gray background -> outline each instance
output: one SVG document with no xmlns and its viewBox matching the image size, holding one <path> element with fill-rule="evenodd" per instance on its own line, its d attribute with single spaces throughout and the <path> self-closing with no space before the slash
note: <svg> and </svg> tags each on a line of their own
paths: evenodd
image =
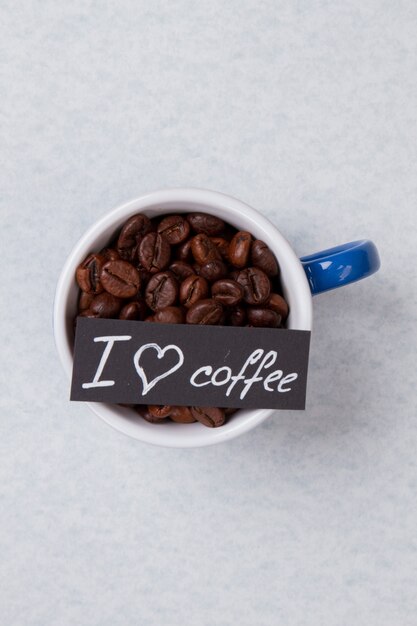
<svg viewBox="0 0 417 626">
<path fill-rule="evenodd" d="M 169 625 L 415 625 L 417 608 L 416 330 L 417 5 L 414 0 L 284 1 L 120 0 L 116 2 L 2 0 L 0 14 L 1 101 L 1 341 L 3 360 L 1 379 L 0 622 L 9 625 Z M 368 281 L 316 298 L 307 412 L 278 414 L 251 433 L 219 447 L 183 451 L 148 447 L 114 432 L 81 405 L 67 401 L 69 386 L 56 357 L 51 328 L 52 300 L 57 277 L 71 247 L 90 224 L 114 206 L 150 190 L 183 185 L 206 187 L 232 194 L 261 210 L 282 230 L 300 255 L 365 235 L 378 243 L 384 267 Z"/>
</svg>

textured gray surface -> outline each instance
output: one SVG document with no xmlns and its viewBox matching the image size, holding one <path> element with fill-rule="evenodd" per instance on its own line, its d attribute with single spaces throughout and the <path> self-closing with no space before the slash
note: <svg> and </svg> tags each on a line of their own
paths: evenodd
<svg viewBox="0 0 417 626">
<path fill-rule="evenodd" d="M 0 622 L 9 626 L 92 625 L 242 626 L 297 625 L 416 625 L 417 536 L 416 312 L 417 88 L 417 6 L 414 0 L 330 2 L 300 1 L 219 2 L 120 0 L 116 2 L 3 0 L 0 7 L 1 125 L 2 372 L 1 377 Z M 384 266 L 374 278 L 316 299 L 307 412 L 279 414 L 248 435 L 218 447 L 186 451 L 151 448 L 113 432 L 83 406 L 68 403 L 68 384 L 56 357 L 51 326 L 53 291 L 66 255 L 87 226 L 111 207 L 156 188 L 189 185 L 213 188 L 239 197 L 271 217 L 301 255 L 364 235 L 377 241 Z"/>
</svg>

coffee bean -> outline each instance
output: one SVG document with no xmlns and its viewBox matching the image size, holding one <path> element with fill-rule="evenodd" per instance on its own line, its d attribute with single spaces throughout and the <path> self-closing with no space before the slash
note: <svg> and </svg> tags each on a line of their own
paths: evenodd
<svg viewBox="0 0 417 626">
<path fill-rule="evenodd" d="M 216 281 L 226 276 L 227 272 L 227 267 L 225 263 L 221 260 L 213 260 L 199 267 L 198 274 L 206 279 L 210 282 Z"/>
<path fill-rule="evenodd" d="M 184 242 L 188 237 L 190 230 L 190 224 L 185 218 L 179 215 L 170 215 L 162 219 L 157 228 L 158 233 L 164 236 L 168 243 L 172 245 Z"/>
<path fill-rule="evenodd" d="M 78 267 L 76 271 L 76 280 L 81 290 L 87 293 L 93 294 L 97 294 L 103 291 L 103 287 L 100 278 L 101 272 L 106 260 L 101 254 L 90 254 Z"/>
<path fill-rule="evenodd" d="M 190 261 L 192 257 L 191 252 L 191 243 L 192 239 L 188 239 L 183 243 L 176 248 L 175 250 L 175 254 L 177 259 L 183 261 Z"/>
<path fill-rule="evenodd" d="M 284 321 L 288 315 L 289 309 L 288 305 L 284 298 L 280 295 L 275 293 L 271 293 L 269 298 L 267 301 L 266 306 L 280 315 Z"/>
<path fill-rule="evenodd" d="M 169 271 L 165 271 L 153 275 L 146 287 L 145 294 L 145 300 L 148 307 L 154 311 L 174 304 L 178 295 L 178 283 L 173 274 Z"/>
<path fill-rule="evenodd" d="M 167 240 L 159 233 L 151 232 L 144 236 L 139 247 L 139 260 L 143 268 L 153 273 L 163 270 L 169 265 L 171 254 L 170 246 Z"/>
<path fill-rule="evenodd" d="M 100 317 L 98 313 L 94 312 L 89 309 L 85 309 L 85 310 L 80 312 L 77 317 L 81 317 L 92 318 L 96 319 Z M 76 325 L 76 317 L 74 321 Z"/>
<path fill-rule="evenodd" d="M 193 415 L 189 407 L 183 406 L 173 406 L 170 414 L 170 418 L 173 422 L 185 424 L 194 423 L 196 420 Z"/>
<path fill-rule="evenodd" d="M 191 307 L 194 303 L 207 297 L 209 292 L 209 288 L 207 280 L 204 278 L 194 274 L 187 277 L 182 283 L 180 287 L 179 296 L 180 302 L 187 308 Z"/>
<path fill-rule="evenodd" d="M 219 218 L 215 216 L 209 214 L 203 213 L 193 213 L 187 215 L 187 219 L 189 222 L 193 230 L 197 233 L 203 233 L 207 235 L 217 235 L 221 233 L 225 225 L 223 221 Z"/>
<path fill-rule="evenodd" d="M 167 307 L 156 311 L 152 318 L 147 320 L 157 323 L 172 324 L 180 324 L 184 323 L 184 314 L 181 308 L 173 306 L 169 306 Z"/>
<path fill-rule="evenodd" d="M 191 275 L 195 274 L 194 270 L 192 266 L 185 262 L 180 260 L 176 260 L 170 264 L 168 269 L 172 272 L 178 281 L 181 282 L 186 278 Z"/>
<path fill-rule="evenodd" d="M 220 253 L 221 256 L 225 261 L 229 261 L 229 256 L 228 258 L 229 250 L 229 243 L 225 238 L 221 237 L 210 237 L 210 238 L 212 242 L 216 247 Z"/>
<path fill-rule="evenodd" d="M 138 272 L 128 261 L 119 260 L 117 261 L 109 261 L 104 264 L 101 271 L 100 278 L 104 289 L 109 293 L 117 297 L 126 298 L 131 298 L 138 292 L 140 285 L 140 277 Z"/>
<path fill-rule="evenodd" d="M 122 300 L 107 292 L 104 292 L 94 297 L 90 305 L 89 309 L 99 317 L 102 318 L 113 318 L 117 317 L 121 308 L 122 304 Z"/>
<path fill-rule="evenodd" d="M 143 307 L 140 302 L 129 302 L 122 308 L 119 315 L 119 319 L 124 320 L 143 320 L 144 316 Z"/>
<path fill-rule="evenodd" d="M 256 327 L 265 327 L 276 328 L 280 326 L 281 320 L 281 316 L 273 310 L 267 308 L 257 307 L 252 308 L 248 308 L 247 313 L 247 317 L 249 325 Z"/>
<path fill-rule="evenodd" d="M 78 310 L 81 311 L 88 309 L 91 303 L 94 298 L 94 294 L 81 291 L 78 304 Z"/>
<path fill-rule="evenodd" d="M 268 277 L 261 269 L 250 267 L 240 271 L 235 280 L 244 288 L 244 301 L 251 305 L 256 305 L 265 303 L 269 297 L 271 289 L 271 285 Z"/>
<path fill-rule="evenodd" d="M 240 269 L 247 266 L 251 247 L 252 238 L 250 233 L 245 231 L 238 231 L 230 242 L 229 251 L 229 260 L 231 264 L 235 267 Z"/>
<path fill-rule="evenodd" d="M 138 248 L 143 237 L 152 230 L 151 220 L 144 214 L 138 214 L 131 217 L 123 226 L 117 242 L 117 250 L 121 258 L 125 260 L 132 261 L 137 258 Z"/>
<path fill-rule="evenodd" d="M 164 423 L 168 420 L 165 418 L 161 418 L 154 415 L 149 411 L 147 406 L 145 405 L 136 405 L 135 404 L 134 409 L 138 415 L 139 415 L 145 420 L 150 423 L 155 424 L 159 424 Z"/>
<path fill-rule="evenodd" d="M 154 417 L 159 419 L 163 419 L 167 417 L 171 414 L 172 410 L 172 407 L 168 405 L 148 405 L 147 408 L 149 413 L 154 416 Z"/>
<path fill-rule="evenodd" d="M 199 265 L 203 265 L 209 262 L 216 260 L 221 260 L 221 255 L 217 248 L 206 234 L 199 234 L 194 237 L 191 241 L 191 251 L 193 256 L 195 260 Z"/>
<path fill-rule="evenodd" d="M 223 312 L 223 308 L 221 304 L 212 299 L 203 299 L 192 305 L 188 310 L 186 316 L 186 322 L 190 324 L 215 325 L 220 323 Z"/>
<path fill-rule="evenodd" d="M 225 421 L 225 413 L 224 409 L 220 408 L 212 407 L 196 407 L 192 406 L 191 409 L 192 416 L 198 421 L 204 425 L 211 428 L 218 427 L 223 425 Z"/>
<path fill-rule="evenodd" d="M 260 240 L 255 240 L 252 245 L 251 250 L 251 259 L 253 266 L 254 266 L 262 270 L 267 276 L 272 277 L 278 275 L 279 271 L 279 267 L 274 255 L 266 243 Z"/>
<path fill-rule="evenodd" d="M 238 304 L 242 300 L 244 291 L 242 286 L 234 280 L 228 279 L 227 278 L 215 281 L 211 288 L 212 297 L 218 302 L 225 306 L 233 306 Z"/>
<path fill-rule="evenodd" d="M 116 249 L 108 247 L 101 249 L 100 253 L 106 260 L 107 261 L 120 259 L 120 256 Z"/>
</svg>

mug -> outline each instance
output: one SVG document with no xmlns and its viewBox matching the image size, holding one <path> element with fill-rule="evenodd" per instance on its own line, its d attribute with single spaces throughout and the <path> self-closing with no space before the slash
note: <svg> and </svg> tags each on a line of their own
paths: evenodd
<svg viewBox="0 0 417 626">
<path fill-rule="evenodd" d="M 312 296 L 350 283 L 370 275 L 378 270 L 380 263 L 377 249 L 371 241 L 363 240 L 352 242 L 299 259 L 287 241 L 275 226 L 257 211 L 241 201 L 218 192 L 193 188 L 177 188 L 153 192 L 131 201 L 111 211 L 94 224 L 79 241 L 70 254 L 62 270 L 56 289 L 53 319 L 55 340 L 60 359 L 69 379 L 72 374 L 73 352 L 73 319 L 76 314 L 79 290 L 75 278 L 76 268 L 89 253 L 97 251 L 106 246 L 130 216 L 142 212 L 151 217 L 172 213 L 206 212 L 215 215 L 239 229 L 251 232 L 255 238 L 263 240 L 275 254 L 281 269 L 281 280 L 284 296 L 289 304 L 288 329 L 312 330 Z M 224 426 L 217 428 L 207 428 L 199 423 L 189 424 L 167 423 L 154 425 L 140 418 L 130 409 L 116 405 L 100 403 L 87 403 L 90 409 L 115 429 L 143 442 L 170 447 L 197 447 L 215 444 L 231 439 L 250 430 L 271 416 L 273 409 L 240 409 Z"/>
</svg>

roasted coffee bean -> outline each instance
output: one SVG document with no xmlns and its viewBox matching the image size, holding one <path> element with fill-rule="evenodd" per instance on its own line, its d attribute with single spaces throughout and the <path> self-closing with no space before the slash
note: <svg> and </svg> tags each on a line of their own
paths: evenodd
<svg viewBox="0 0 417 626">
<path fill-rule="evenodd" d="M 104 264 L 101 271 L 100 278 L 102 285 L 107 292 L 117 297 L 126 298 L 131 298 L 138 292 L 140 285 L 140 277 L 138 272 L 131 264 L 126 261 L 120 260 L 115 261 L 109 261 Z"/>
<path fill-rule="evenodd" d="M 278 275 L 279 271 L 279 267 L 274 255 L 266 243 L 260 240 L 256 240 L 252 243 L 251 252 L 251 257 L 252 265 L 262 270 L 267 276 L 272 277 Z"/>
<path fill-rule="evenodd" d="M 216 260 L 221 260 L 221 255 L 217 248 L 206 234 L 199 234 L 194 237 L 191 241 L 191 251 L 193 256 L 195 260 L 199 265 L 203 265 L 209 262 Z"/>
<path fill-rule="evenodd" d="M 146 287 L 145 294 L 145 300 L 148 307 L 154 311 L 173 305 L 177 299 L 178 293 L 178 283 L 173 274 L 169 271 L 165 271 L 153 275 Z"/>
<path fill-rule="evenodd" d="M 175 254 L 177 259 L 183 261 L 189 261 L 192 259 L 191 250 L 191 243 L 192 239 L 188 239 L 183 243 L 176 248 L 175 250 Z"/>
<path fill-rule="evenodd" d="M 187 277 L 182 283 L 180 287 L 179 296 L 180 302 L 187 308 L 191 307 L 194 303 L 207 297 L 209 292 L 209 288 L 207 280 L 200 276 L 194 274 Z"/>
<path fill-rule="evenodd" d="M 134 410 L 145 420 L 150 423 L 155 424 L 159 424 L 164 423 L 169 420 L 166 419 L 168 418 L 164 418 L 158 417 L 154 415 L 149 411 L 147 406 L 145 405 L 135 405 Z"/>
<path fill-rule="evenodd" d="M 255 307 L 247 309 L 247 317 L 249 325 L 256 327 L 265 327 L 276 328 L 280 326 L 281 320 L 281 316 L 273 310 L 267 308 L 259 307 Z"/>
<path fill-rule="evenodd" d="M 230 242 L 229 251 L 229 255 L 228 253 L 230 263 L 235 267 L 240 269 L 247 266 L 251 248 L 252 238 L 250 233 L 245 231 L 238 231 Z"/>
<path fill-rule="evenodd" d="M 168 405 L 148 405 L 147 408 L 150 414 L 159 419 L 163 419 L 167 417 L 171 414 L 172 410 L 172 407 Z"/>
<path fill-rule="evenodd" d="M 122 304 L 122 300 L 107 292 L 104 292 L 94 297 L 91 303 L 89 308 L 92 312 L 97 314 L 98 317 L 103 318 L 113 318 L 117 317 L 120 311 Z"/>
<path fill-rule="evenodd" d="M 139 259 L 140 263 L 144 269 L 152 273 L 155 273 L 165 269 L 169 265 L 171 254 L 170 246 L 167 240 L 159 233 L 151 232 L 144 236 L 139 247 Z"/>
<path fill-rule="evenodd" d="M 124 320 L 142 320 L 145 314 L 142 306 L 140 302 L 136 301 L 130 302 L 125 305 L 121 310 L 119 314 L 119 319 Z"/>
<path fill-rule="evenodd" d="M 186 316 L 186 322 L 190 324 L 215 325 L 219 324 L 223 314 L 223 308 L 221 304 L 212 299 L 203 299 L 192 305 L 188 310 Z"/>
<path fill-rule="evenodd" d="M 212 242 L 216 247 L 220 253 L 221 256 L 225 261 L 229 261 L 229 256 L 228 258 L 229 250 L 229 243 L 225 238 L 221 237 L 210 237 L 210 238 Z"/>
<path fill-rule="evenodd" d="M 171 324 L 180 324 L 184 323 L 184 314 L 181 308 L 173 306 L 169 306 L 167 307 L 156 311 L 152 318 L 147 320 L 158 323 Z"/>
<path fill-rule="evenodd" d="M 235 280 L 244 288 L 244 301 L 251 305 L 257 305 L 265 303 L 269 297 L 271 289 L 271 285 L 268 277 L 261 269 L 250 267 L 240 271 Z"/>
<path fill-rule="evenodd" d="M 237 305 L 227 310 L 227 321 L 233 326 L 238 326 L 238 327 L 246 325 L 246 309 L 241 305 Z"/>
<path fill-rule="evenodd" d="M 124 225 L 120 233 L 117 243 L 117 250 L 121 258 L 125 260 L 132 261 L 137 257 L 139 245 L 143 237 L 152 230 L 151 220 L 144 214 L 138 214 L 131 217 Z"/>
<path fill-rule="evenodd" d="M 187 238 L 190 232 L 190 224 L 185 218 L 179 215 L 170 215 L 162 219 L 157 228 L 158 233 L 162 234 L 168 242 L 169 244 L 174 245 L 184 242 Z"/>
<path fill-rule="evenodd" d="M 192 406 L 191 409 L 192 416 L 198 421 L 202 424 L 206 426 L 211 428 L 218 427 L 223 425 L 225 421 L 225 413 L 224 409 L 220 408 L 212 407 L 196 407 Z"/>
<path fill-rule="evenodd" d="M 193 230 L 197 233 L 203 233 L 207 235 L 217 235 L 221 233 L 225 225 L 223 221 L 219 218 L 215 216 L 209 214 L 203 213 L 193 213 L 186 216 Z"/>
<path fill-rule="evenodd" d="M 233 306 L 238 304 L 242 300 L 244 291 L 242 286 L 234 280 L 225 278 L 217 281 L 212 285 L 211 290 L 212 297 L 218 302 L 225 306 Z"/>
<path fill-rule="evenodd" d="M 94 294 L 81 291 L 79 299 L 78 306 L 79 311 L 82 311 L 88 309 L 91 303 L 94 298 Z"/>
<path fill-rule="evenodd" d="M 76 280 L 81 290 L 87 293 L 96 294 L 100 293 L 104 290 L 100 279 L 103 266 L 106 261 L 102 255 L 98 254 L 90 254 L 78 267 L 76 271 Z"/>
<path fill-rule="evenodd" d="M 181 423 L 185 424 L 194 423 L 196 420 L 193 415 L 189 407 L 183 406 L 173 406 L 169 417 L 173 421 L 177 423 Z"/>
<path fill-rule="evenodd" d="M 225 263 L 221 260 L 215 260 L 207 263 L 201 266 L 198 270 L 199 275 L 205 278 L 210 282 L 214 282 L 226 276 L 227 272 L 227 267 Z"/>
<path fill-rule="evenodd" d="M 100 317 L 101 316 L 97 313 L 90 310 L 91 309 L 87 309 L 83 311 L 81 311 L 78 315 L 78 317 L 95 318 L 95 319 Z M 76 323 L 76 317 L 75 319 L 75 325 Z"/>
<path fill-rule="evenodd" d="M 180 260 L 176 260 L 170 264 L 168 269 L 172 272 L 178 281 L 181 282 L 186 278 L 191 275 L 195 274 L 194 270 L 192 266 L 185 262 Z"/>
<path fill-rule="evenodd" d="M 267 301 L 266 306 L 280 315 L 284 321 L 288 315 L 289 309 L 288 305 L 284 298 L 280 295 L 275 293 L 271 293 L 269 298 Z"/>
<path fill-rule="evenodd" d="M 106 260 L 107 261 L 113 260 L 117 260 L 121 258 L 119 254 L 116 249 L 108 247 L 101 249 L 100 253 Z"/>
<path fill-rule="evenodd" d="M 232 415 L 238 411 L 239 409 L 228 407 L 226 408 L 224 408 L 225 416 L 229 416 Z"/>
</svg>

